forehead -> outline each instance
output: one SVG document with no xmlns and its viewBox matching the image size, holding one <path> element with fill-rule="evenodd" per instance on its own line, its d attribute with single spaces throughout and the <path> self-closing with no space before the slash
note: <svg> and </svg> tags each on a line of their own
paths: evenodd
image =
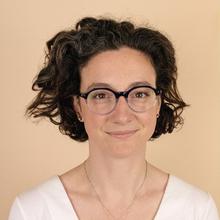
<svg viewBox="0 0 220 220">
<path fill-rule="evenodd" d="M 87 64 L 87 65 L 82 68 L 81 73 L 81 90 L 85 91 L 92 85 L 105 83 L 116 90 L 123 90 L 127 89 L 131 85 L 137 82 L 146 82 L 150 85 L 155 87 L 156 79 L 156 74 L 154 68 L 151 63 L 150 59 L 141 52 L 134 49 L 125 47 L 117 50 L 111 50 L 103 52 L 91 58 Z"/>
</svg>

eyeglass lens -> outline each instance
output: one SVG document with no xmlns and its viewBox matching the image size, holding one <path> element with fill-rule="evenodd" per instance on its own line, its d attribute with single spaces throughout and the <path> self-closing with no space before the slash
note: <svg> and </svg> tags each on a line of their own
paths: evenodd
<svg viewBox="0 0 220 220">
<path fill-rule="evenodd" d="M 115 95 L 112 91 L 105 89 L 96 89 L 98 90 L 91 91 L 88 96 L 87 99 L 87 103 L 90 110 L 96 113 L 101 114 L 107 114 L 114 110 L 115 107 L 117 103 L 117 99 Z M 145 87 L 138 87 L 130 91 L 127 98 L 127 102 L 129 107 L 134 111 L 139 112 L 143 112 L 147 110 L 155 105 L 157 100 L 155 92 L 151 88 Z"/>
</svg>

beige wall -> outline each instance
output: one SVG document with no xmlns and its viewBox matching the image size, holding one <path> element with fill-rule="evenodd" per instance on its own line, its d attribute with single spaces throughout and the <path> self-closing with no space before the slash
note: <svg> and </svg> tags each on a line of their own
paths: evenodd
<svg viewBox="0 0 220 220">
<path fill-rule="evenodd" d="M 167 33 L 174 44 L 177 51 L 177 57 L 179 69 L 179 88 L 183 97 L 191 106 L 184 114 L 185 124 L 181 130 L 165 136 L 154 142 L 148 144 L 148 159 L 157 166 L 194 184 L 205 190 L 211 192 L 220 210 L 220 140 L 219 135 L 220 113 L 220 91 L 219 87 L 220 77 L 220 42 L 220 5 L 218 0 L 187 0 L 183 1 L 173 0 L 139 0 L 135 1 L 119 0 L 104 1 L 98 0 L 70 0 L 66 1 L 50 0 L 1 1 L 0 24 L 1 29 L 0 40 L 0 60 L 1 64 L 0 77 L 1 124 L 0 129 L 0 170 L 1 176 L 0 199 L 0 219 L 6 219 L 9 207 L 16 194 L 38 183 L 55 174 L 59 174 L 81 162 L 88 154 L 87 144 L 79 144 L 72 141 L 67 137 L 61 135 L 56 127 L 44 121 L 37 124 L 25 119 L 23 115 L 25 107 L 33 97 L 34 93 L 30 90 L 32 79 L 42 65 L 45 42 L 59 30 L 72 25 L 78 18 L 88 15 L 112 15 L 116 17 L 130 18 L 140 23 L 147 23 Z"/>
</svg>

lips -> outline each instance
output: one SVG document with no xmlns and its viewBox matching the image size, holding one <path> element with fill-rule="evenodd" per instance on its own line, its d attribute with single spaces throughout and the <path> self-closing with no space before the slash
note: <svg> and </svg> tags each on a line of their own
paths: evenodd
<svg viewBox="0 0 220 220">
<path fill-rule="evenodd" d="M 125 139 L 130 137 L 136 133 L 138 131 L 136 130 L 125 130 L 123 131 L 116 131 L 106 132 L 107 134 L 115 138 L 121 139 Z"/>
</svg>

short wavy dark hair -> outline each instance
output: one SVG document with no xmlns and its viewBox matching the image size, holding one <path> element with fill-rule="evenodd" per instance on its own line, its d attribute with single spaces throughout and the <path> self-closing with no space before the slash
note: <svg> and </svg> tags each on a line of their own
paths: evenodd
<svg viewBox="0 0 220 220">
<path fill-rule="evenodd" d="M 79 141 L 85 141 L 89 139 L 83 123 L 78 120 L 73 104 L 73 96 L 80 94 L 80 71 L 94 55 L 109 50 L 117 50 L 122 47 L 128 47 L 140 51 L 150 59 L 156 71 L 156 87 L 161 89 L 161 104 L 160 115 L 157 121 L 156 127 L 151 139 L 158 138 L 161 134 L 170 133 L 179 125 L 183 125 L 183 119 L 181 116 L 182 111 L 187 105 L 182 99 L 179 94 L 176 83 L 177 77 L 177 71 L 174 48 L 166 36 L 155 30 L 146 26 L 135 26 L 131 21 L 119 21 L 109 18 L 101 18 L 85 17 L 76 24 L 75 29 L 60 32 L 47 42 L 46 62 L 33 82 L 32 89 L 39 92 L 34 100 L 26 109 L 26 115 L 36 117 L 44 117 L 49 118 L 52 123 L 59 126 L 59 130 L 73 139 Z"/>
</svg>

